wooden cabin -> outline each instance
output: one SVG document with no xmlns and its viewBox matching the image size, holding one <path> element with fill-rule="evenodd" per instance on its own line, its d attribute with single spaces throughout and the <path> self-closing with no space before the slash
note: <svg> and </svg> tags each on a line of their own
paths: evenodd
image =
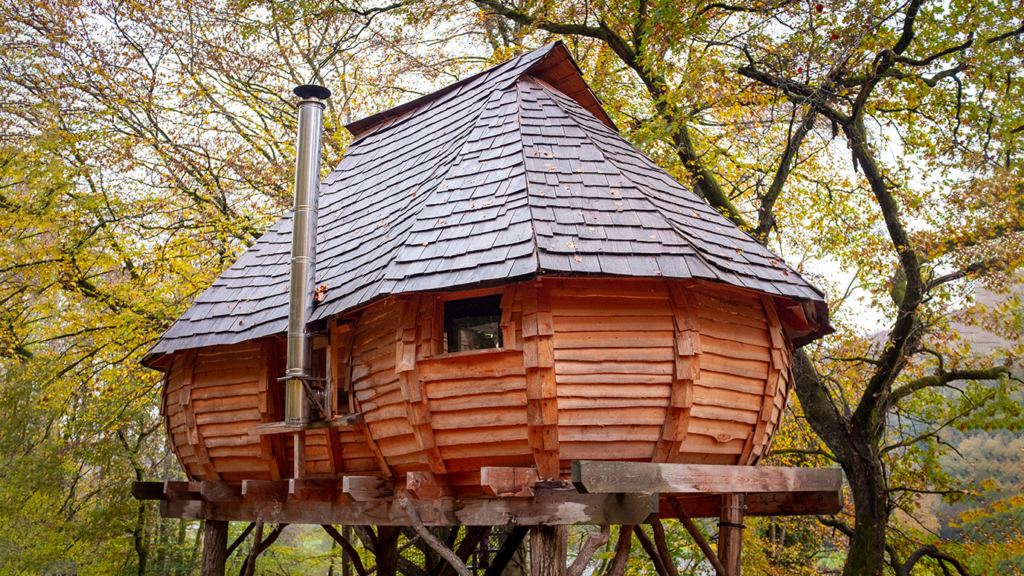
<svg viewBox="0 0 1024 576">
<path fill-rule="evenodd" d="M 316 307 L 307 324 L 313 335 L 312 367 L 325 389 L 317 420 L 305 429 L 304 477 L 442 475 L 460 497 L 481 496 L 482 466 L 535 467 L 540 479 L 563 477 L 574 460 L 754 465 L 766 453 L 781 418 L 791 386 L 791 350 L 831 331 L 822 293 L 625 141 L 586 84 L 565 47 L 555 42 L 434 93 L 347 126 L 355 138 L 341 164 L 321 183 L 316 241 Z M 146 364 L 166 371 L 162 411 L 175 454 L 191 480 L 276 480 L 295 476 L 295 439 L 274 426 L 283 421 L 284 333 L 288 315 L 289 253 L 292 216 L 288 214 L 197 299 L 147 356 Z"/>
</svg>

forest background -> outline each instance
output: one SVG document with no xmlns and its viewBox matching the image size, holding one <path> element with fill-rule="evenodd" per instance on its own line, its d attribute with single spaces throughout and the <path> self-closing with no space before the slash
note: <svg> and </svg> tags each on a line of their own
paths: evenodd
<svg viewBox="0 0 1024 576">
<path fill-rule="evenodd" d="M 849 484 L 847 509 L 836 517 L 754 522 L 744 535 L 748 573 L 936 573 L 1006 574 L 1024 571 L 1024 449 L 1021 368 L 1024 316 L 1017 282 L 1024 226 L 1023 2 L 978 0 L 647 1 L 415 0 L 380 2 L 0 0 L 0 450 L 0 572 L 14 574 L 195 574 L 199 553 L 198 523 L 159 519 L 154 506 L 131 499 L 131 481 L 180 478 L 157 411 L 162 377 L 137 361 L 190 302 L 290 207 L 295 131 L 292 85 L 314 82 L 330 86 L 323 166 L 336 165 L 350 139 L 344 124 L 430 91 L 548 41 L 563 39 L 625 137 L 828 292 L 836 333 L 797 355 L 798 388 L 771 457 L 773 464 L 844 467 Z M 342 555 L 322 531 L 290 526 L 260 560 L 260 574 L 335 574 Z M 670 546 L 681 572 L 700 573 L 699 551 L 669 522 Z M 637 546 L 628 571 L 654 574 Z M 596 555 L 593 573 L 602 575 L 612 550 Z"/>
</svg>

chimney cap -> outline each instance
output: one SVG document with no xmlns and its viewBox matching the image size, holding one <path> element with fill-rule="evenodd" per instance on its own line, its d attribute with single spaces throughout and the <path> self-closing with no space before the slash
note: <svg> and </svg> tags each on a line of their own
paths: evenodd
<svg viewBox="0 0 1024 576">
<path fill-rule="evenodd" d="M 293 93 L 301 99 L 305 99 L 314 98 L 320 100 L 325 100 L 330 98 L 331 94 L 330 90 L 322 86 L 311 84 L 306 85 L 301 85 L 297 86 L 293 89 Z"/>
</svg>

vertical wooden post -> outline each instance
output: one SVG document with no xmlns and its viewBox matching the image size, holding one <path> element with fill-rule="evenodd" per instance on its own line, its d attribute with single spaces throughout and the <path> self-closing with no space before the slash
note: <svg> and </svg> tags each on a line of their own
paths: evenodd
<svg viewBox="0 0 1024 576">
<path fill-rule="evenodd" d="M 568 527 L 563 525 L 557 526 L 531 526 L 530 555 L 531 576 L 566 576 L 566 570 L 568 535 Z"/>
<path fill-rule="evenodd" d="M 744 494 L 723 494 L 722 499 L 722 506 L 720 515 L 718 556 L 725 570 L 725 576 L 741 576 L 742 533 L 744 514 Z"/>
<path fill-rule="evenodd" d="M 398 538 L 401 528 L 392 526 L 377 526 L 377 537 L 378 547 L 375 553 L 377 568 L 376 576 L 396 576 L 397 572 L 398 552 Z"/>
<path fill-rule="evenodd" d="M 200 576 L 224 576 L 227 556 L 228 521 L 212 520 L 207 520 L 205 524 L 203 551 Z"/>
<path fill-rule="evenodd" d="M 305 431 L 299 430 L 293 433 L 294 458 L 293 459 L 294 466 L 293 477 L 297 479 L 306 477 L 306 460 Z"/>
</svg>

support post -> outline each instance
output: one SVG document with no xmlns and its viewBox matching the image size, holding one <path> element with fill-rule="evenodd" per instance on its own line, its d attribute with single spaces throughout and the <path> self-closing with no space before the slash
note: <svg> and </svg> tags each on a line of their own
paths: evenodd
<svg viewBox="0 0 1024 576">
<path fill-rule="evenodd" d="M 293 445 L 294 449 L 293 451 L 294 455 L 293 462 L 294 466 L 293 473 L 293 478 L 300 479 L 305 477 L 306 473 L 306 461 L 305 434 L 305 430 L 296 430 L 293 435 L 294 440 Z"/>
<path fill-rule="evenodd" d="M 377 576 L 396 576 L 398 563 L 398 538 L 401 531 L 401 527 L 389 526 L 377 526 L 377 536 L 378 548 L 374 551 L 377 565 Z"/>
<path fill-rule="evenodd" d="M 227 556 L 228 521 L 218 520 L 207 520 L 205 524 L 203 551 L 200 576 L 224 576 Z"/>
<path fill-rule="evenodd" d="M 741 576 L 741 568 L 742 534 L 744 514 L 744 494 L 723 494 L 722 499 L 722 505 L 719 528 L 719 547 L 718 554 L 725 571 L 725 576 Z"/>
<path fill-rule="evenodd" d="M 566 576 L 567 547 L 568 543 L 568 527 L 564 525 L 549 526 L 541 525 L 531 527 L 530 554 L 531 576 Z"/>
</svg>

